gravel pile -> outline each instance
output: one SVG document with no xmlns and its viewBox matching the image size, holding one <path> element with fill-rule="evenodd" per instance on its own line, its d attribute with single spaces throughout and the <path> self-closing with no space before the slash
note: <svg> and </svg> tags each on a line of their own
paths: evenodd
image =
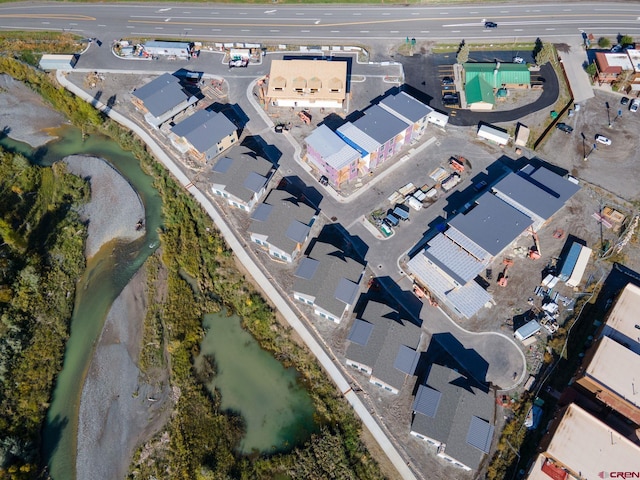
<svg viewBox="0 0 640 480">
<path fill-rule="evenodd" d="M 91 189 L 91 201 L 82 207 L 80 212 L 84 220 L 88 221 L 88 236 L 85 249 L 86 258 L 91 258 L 107 243 L 115 239 L 130 242 L 143 236 L 145 232 L 144 227 L 138 229 L 137 223 L 145 218 L 144 205 L 134 189 L 111 165 L 104 160 L 96 157 L 77 155 L 67 156 L 63 161 L 67 164 L 69 172 L 89 180 Z"/>
<path fill-rule="evenodd" d="M 76 469 L 77 479 L 110 480 L 126 478 L 135 447 L 149 438 L 166 422 L 170 409 L 168 382 L 153 380 L 149 383 L 143 381 L 137 365 L 142 342 L 142 324 L 147 305 L 145 268 L 141 268 L 113 303 L 109 312 L 83 387 L 79 412 Z"/>
<path fill-rule="evenodd" d="M 28 144 L 35 148 L 39 147 L 56 138 L 45 130 L 58 127 L 66 122 L 65 116 L 53 110 L 44 103 L 39 95 L 24 85 L 6 74 L 0 74 L 0 129 L 11 138 Z"/>
</svg>

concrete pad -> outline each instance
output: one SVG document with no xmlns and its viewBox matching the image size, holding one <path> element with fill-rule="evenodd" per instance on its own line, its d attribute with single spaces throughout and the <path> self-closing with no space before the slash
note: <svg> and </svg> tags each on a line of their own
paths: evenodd
<svg viewBox="0 0 640 480">
<path fill-rule="evenodd" d="M 594 92 L 588 76 L 583 67 L 584 62 L 587 62 L 587 55 L 581 44 L 571 44 L 568 52 L 559 54 L 560 59 L 564 66 L 575 102 L 580 103 L 594 97 Z"/>
</svg>

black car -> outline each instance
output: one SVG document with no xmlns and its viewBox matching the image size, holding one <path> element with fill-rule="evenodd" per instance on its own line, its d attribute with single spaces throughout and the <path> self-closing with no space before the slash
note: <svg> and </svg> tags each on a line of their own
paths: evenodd
<svg viewBox="0 0 640 480">
<path fill-rule="evenodd" d="M 485 28 L 489 29 L 493 28 L 497 28 L 497 23 L 489 21 L 488 21 L 484 23 Z"/>
<path fill-rule="evenodd" d="M 328 178 L 324 175 L 320 177 L 319 182 L 322 185 L 327 186 L 328 184 Z"/>
<path fill-rule="evenodd" d="M 454 80 L 453 78 L 449 76 L 445 76 L 442 80 L 442 85 L 452 85 L 454 84 Z"/>
<path fill-rule="evenodd" d="M 573 132 L 573 128 L 570 126 L 564 123 L 558 123 L 556 126 L 556 128 L 568 134 L 572 133 Z"/>
<path fill-rule="evenodd" d="M 620 104 L 624 106 L 628 105 L 629 103 L 629 98 L 627 97 L 622 97 L 620 101 Z"/>
<path fill-rule="evenodd" d="M 442 102 L 445 106 L 450 105 L 456 105 L 456 107 L 459 103 L 459 98 L 458 94 L 444 94 L 442 98 Z"/>
</svg>

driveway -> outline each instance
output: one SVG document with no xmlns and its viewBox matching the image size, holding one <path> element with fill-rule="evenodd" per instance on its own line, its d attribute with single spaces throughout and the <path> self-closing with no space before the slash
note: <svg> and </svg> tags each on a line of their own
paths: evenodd
<svg viewBox="0 0 640 480">
<path fill-rule="evenodd" d="M 451 112 L 441 103 L 442 93 L 441 79 L 445 76 L 453 76 L 453 65 L 456 61 L 456 53 L 442 54 L 418 55 L 411 57 L 404 57 L 397 54 L 394 59 L 404 65 L 405 83 L 411 87 L 413 93 L 432 107 L 440 111 Z M 526 106 L 507 111 L 487 112 L 472 112 L 468 110 L 457 110 L 455 116 L 450 116 L 449 124 L 459 126 L 471 126 L 476 125 L 481 121 L 492 123 L 512 122 L 537 111 L 547 108 L 555 103 L 559 94 L 559 88 L 558 79 L 551 65 L 546 64 L 541 67 L 540 72 L 531 75 L 536 77 L 544 85 L 542 94 L 536 101 Z M 513 51 L 472 52 L 470 56 L 470 62 L 511 62 L 514 56 L 519 56 L 529 63 L 534 62 L 531 52 Z"/>
</svg>

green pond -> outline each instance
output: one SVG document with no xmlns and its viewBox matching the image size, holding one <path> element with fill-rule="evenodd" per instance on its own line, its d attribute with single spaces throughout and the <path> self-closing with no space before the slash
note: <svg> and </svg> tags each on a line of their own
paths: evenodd
<svg viewBox="0 0 640 480">
<path fill-rule="evenodd" d="M 146 210 L 146 236 L 128 245 L 107 245 L 89 262 L 86 272 L 79 281 L 71 324 L 71 334 L 66 347 L 63 369 L 57 379 L 43 434 L 43 454 L 47 460 L 51 477 L 55 480 L 71 480 L 76 478 L 75 466 L 78 412 L 84 378 L 110 306 L 133 275 L 159 244 L 157 232 L 162 223 L 160 197 L 152 184 L 152 178 L 143 172 L 137 159 L 131 154 L 121 149 L 117 143 L 103 136 L 93 135 L 83 138 L 79 128 L 65 127 L 58 130 L 59 139 L 37 149 L 5 137 L 0 139 L 0 146 L 8 150 L 21 153 L 35 163 L 48 165 L 70 154 L 88 154 L 106 159 L 128 180 L 141 197 Z M 203 320 L 208 332 L 202 344 L 202 353 L 215 355 L 220 373 L 210 388 L 218 388 L 222 395 L 222 408 L 239 412 L 246 419 L 247 433 L 240 448 L 242 453 L 284 451 L 306 440 L 315 429 L 312 403 L 306 391 L 298 384 L 295 370 L 286 369 L 268 353 L 262 350 L 254 339 L 241 328 L 238 316 L 210 315 Z"/>
<path fill-rule="evenodd" d="M 246 434 L 240 446 L 240 452 L 247 454 L 254 452 L 269 453 L 287 450 L 305 441 L 316 429 L 313 404 L 305 389 L 299 384 L 296 369 L 286 369 L 271 355 L 262 349 L 252 336 L 242 328 L 240 318 L 234 315 L 228 317 L 225 313 L 206 315 L 203 321 L 206 332 L 201 344 L 201 356 L 197 359 L 196 366 L 202 361 L 202 355 L 214 355 L 217 374 L 207 387 L 211 390 L 217 389 L 221 392 L 221 408 L 239 412 L 245 420 Z"/>
</svg>

